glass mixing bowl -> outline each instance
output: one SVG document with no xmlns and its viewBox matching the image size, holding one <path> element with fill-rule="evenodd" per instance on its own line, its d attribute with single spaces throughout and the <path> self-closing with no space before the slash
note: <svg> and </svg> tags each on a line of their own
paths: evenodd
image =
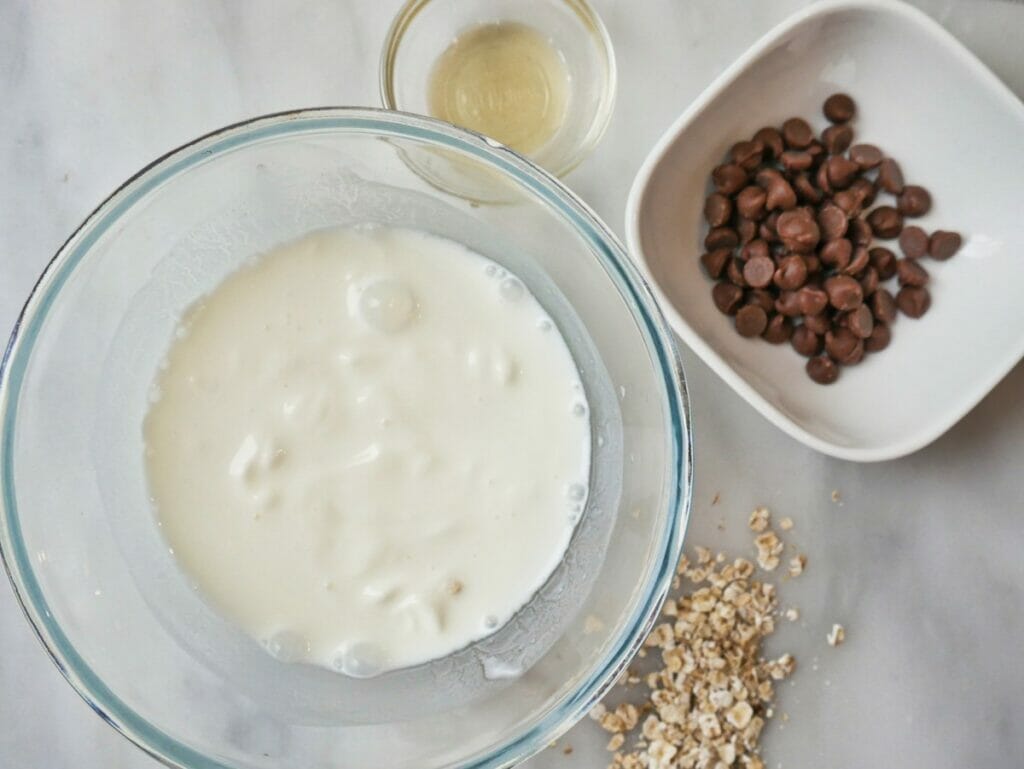
<svg viewBox="0 0 1024 769">
<path fill-rule="evenodd" d="M 414 769 L 509 766 L 544 747 L 588 711 L 626 665 L 655 619 L 679 556 L 689 505 L 691 467 L 686 395 L 672 338 L 650 294 L 613 235 L 567 189 L 526 160 L 483 139 L 427 118 L 362 109 L 322 109 L 263 117 L 210 134 L 156 161 L 107 199 L 65 244 L 44 272 L 20 317 L 5 358 L 0 393 L 1 549 L 12 582 L 29 619 L 64 676 L 105 720 L 146 751 L 171 766 L 198 769 Z M 151 385 L 182 310 L 252 255 L 318 228 L 368 221 L 417 228 L 462 242 L 519 274 L 556 321 L 573 350 L 591 406 L 593 458 L 590 498 L 562 564 L 525 608 L 496 633 L 444 659 L 365 680 L 276 660 L 208 607 L 189 586 L 156 527 L 143 474 L 141 423 Z M 510 207 L 479 207 L 435 190 L 408 168 L 401 155 L 439 149 L 482 169 L 516 199 Z"/>
</svg>

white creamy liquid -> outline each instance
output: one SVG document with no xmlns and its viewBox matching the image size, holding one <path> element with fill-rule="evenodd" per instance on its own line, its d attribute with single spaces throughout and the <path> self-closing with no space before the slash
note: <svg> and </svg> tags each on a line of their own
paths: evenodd
<svg viewBox="0 0 1024 769">
<path fill-rule="evenodd" d="M 549 317 L 516 277 L 459 244 L 411 230 L 364 227 L 318 232 L 268 253 L 232 275 L 188 311 L 160 372 L 144 427 L 148 478 L 160 525 L 176 559 L 203 596 L 280 659 L 321 665 L 362 677 L 444 656 L 504 625 L 536 592 L 562 558 L 586 497 L 590 456 L 589 412 L 574 361 Z"/>
</svg>

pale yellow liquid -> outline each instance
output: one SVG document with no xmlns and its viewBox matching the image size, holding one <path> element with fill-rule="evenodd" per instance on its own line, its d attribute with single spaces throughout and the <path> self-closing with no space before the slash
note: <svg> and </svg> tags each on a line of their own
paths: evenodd
<svg viewBox="0 0 1024 769">
<path fill-rule="evenodd" d="M 524 154 L 535 152 L 551 140 L 561 126 L 565 116 L 569 89 L 569 76 L 563 57 L 536 29 L 518 23 L 503 22 L 476 26 L 462 32 L 436 62 L 431 73 L 429 87 L 429 109 L 435 117 L 485 134 Z"/>
</svg>

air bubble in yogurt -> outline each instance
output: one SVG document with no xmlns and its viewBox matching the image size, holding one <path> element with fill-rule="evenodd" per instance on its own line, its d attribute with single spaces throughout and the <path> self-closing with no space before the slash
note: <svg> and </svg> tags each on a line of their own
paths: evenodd
<svg viewBox="0 0 1024 769">
<path fill-rule="evenodd" d="M 291 663 L 304 660 L 308 652 L 308 642 L 300 635 L 291 631 L 283 630 L 275 633 L 265 640 L 264 645 L 268 653 L 280 662 Z"/>
<path fill-rule="evenodd" d="M 584 485 L 579 483 L 573 483 L 568 487 L 567 494 L 569 498 L 574 501 L 582 501 L 586 495 L 586 489 Z"/>
<path fill-rule="evenodd" d="M 416 300 L 410 288 L 400 281 L 392 279 L 380 279 L 366 286 L 360 294 L 358 307 L 360 315 L 366 323 L 377 330 L 390 333 L 399 331 L 409 325 L 416 311 Z"/>
<path fill-rule="evenodd" d="M 586 416 L 587 412 L 587 409 L 585 405 L 581 403 L 575 403 L 572 408 L 572 412 L 574 416 L 581 417 Z"/>
<path fill-rule="evenodd" d="M 525 289 L 521 281 L 513 277 L 507 277 L 500 283 L 499 292 L 503 299 L 510 302 L 516 302 L 522 299 L 525 293 Z"/>
<path fill-rule="evenodd" d="M 335 668 L 346 675 L 355 678 L 369 678 L 380 674 L 384 668 L 384 660 L 380 649 L 373 644 L 364 642 L 357 642 L 345 650 L 335 658 Z"/>
</svg>

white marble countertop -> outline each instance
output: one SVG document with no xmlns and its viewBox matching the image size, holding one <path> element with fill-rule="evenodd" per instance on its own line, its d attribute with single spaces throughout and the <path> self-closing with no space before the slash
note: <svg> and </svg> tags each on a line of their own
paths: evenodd
<svg viewBox="0 0 1024 769">
<path fill-rule="evenodd" d="M 683 350 L 695 417 L 697 483 L 689 543 L 728 548 L 748 547 L 745 513 L 760 502 L 798 521 L 790 537 L 810 555 L 807 574 L 782 588 L 784 602 L 801 606 L 802 619 L 776 633 L 771 649 L 795 651 L 801 666 L 778 704 L 791 720 L 771 724 L 764 742 L 768 766 L 852 769 L 868 766 L 1003 767 L 1024 765 L 1024 732 L 1017 723 L 1024 669 L 1019 660 L 1024 634 L 1024 473 L 1024 367 L 1019 367 L 953 431 L 915 456 L 875 466 L 828 460 L 786 437 L 732 393 L 695 356 Z M 45 262 L 82 218 L 121 181 L 162 152 L 206 131 L 259 113 L 326 104 L 377 105 L 376 65 L 384 30 L 401 0 L 253 1 L 8 0 L 0 5 L 0 255 L 0 327 L 5 333 Z M 611 129 L 598 150 L 568 181 L 620 233 L 628 184 L 648 149 L 665 127 L 737 54 L 806 0 L 596 0 L 616 45 L 622 81 Z M 157 765 L 102 723 L 62 680 L 31 634 L 4 579 L 0 597 L 0 766 L 34 769 L 143 769 Z M 1017 94 L 1024 94 L 1024 60 L 1020 55 L 1024 3 L 931 1 L 919 3 L 982 57 Z M 604 737 L 587 721 L 529 764 L 534 767 L 602 767 Z M 847 626 L 847 643 L 837 650 L 826 646 L 825 635 L 834 620 Z"/>
</svg>

